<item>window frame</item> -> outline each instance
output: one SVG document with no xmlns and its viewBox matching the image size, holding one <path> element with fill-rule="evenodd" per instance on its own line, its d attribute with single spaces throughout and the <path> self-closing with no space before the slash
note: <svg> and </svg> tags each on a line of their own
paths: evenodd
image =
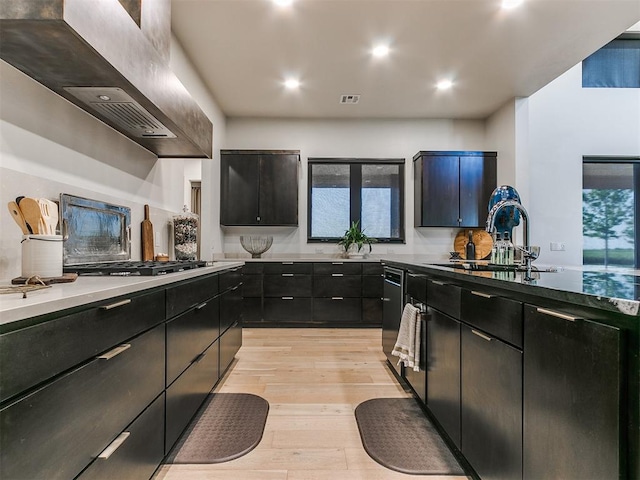
<svg viewBox="0 0 640 480">
<path fill-rule="evenodd" d="M 309 157 L 307 163 L 307 243 L 337 243 L 342 237 L 311 237 L 312 215 L 312 165 L 317 164 L 348 164 L 350 168 L 349 186 L 350 190 L 350 222 L 357 221 L 361 222 L 361 202 L 362 180 L 362 165 L 399 165 L 399 203 L 400 211 L 399 226 L 400 236 L 396 238 L 386 238 L 374 237 L 377 243 L 395 243 L 402 244 L 406 243 L 405 230 L 405 158 L 361 158 L 339 157 Z"/>
<path fill-rule="evenodd" d="M 596 89 L 603 88 L 608 89 L 612 88 L 635 89 L 640 88 L 640 83 L 629 84 L 622 81 L 624 79 L 617 79 L 622 82 L 620 84 L 604 85 L 597 84 L 604 78 L 598 76 L 605 63 L 609 60 L 608 70 L 612 69 L 612 64 L 615 64 L 614 69 L 618 71 L 629 66 L 625 64 L 622 64 L 620 60 L 613 60 L 613 57 L 607 56 L 605 50 L 613 47 L 618 43 L 632 41 L 635 45 L 631 48 L 637 52 L 640 48 L 640 33 L 634 32 L 625 32 L 605 45 L 595 52 L 590 55 L 581 62 L 582 68 L 581 88 L 586 89 Z M 632 66 L 640 66 L 638 56 L 640 53 L 636 53 L 633 59 Z M 637 81 L 640 82 L 640 77 Z"/>
<path fill-rule="evenodd" d="M 634 205 L 634 216 L 635 220 L 634 225 L 634 269 L 640 269 L 640 156 L 583 156 L 582 164 L 633 164 Z M 584 184 L 581 191 L 584 191 Z"/>
</svg>

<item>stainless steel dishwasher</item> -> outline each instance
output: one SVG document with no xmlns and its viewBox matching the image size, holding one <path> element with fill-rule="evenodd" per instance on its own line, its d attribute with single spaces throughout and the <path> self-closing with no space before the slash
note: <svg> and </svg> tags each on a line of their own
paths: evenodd
<svg viewBox="0 0 640 480">
<path fill-rule="evenodd" d="M 404 281 L 404 271 L 389 267 L 384 267 L 384 274 L 383 301 L 383 319 L 382 342 L 383 350 L 392 366 L 400 376 L 401 372 L 401 367 L 397 364 L 399 358 L 391 355 L 394 346 L 397 339 L 403 309 Z"/>
</svg>

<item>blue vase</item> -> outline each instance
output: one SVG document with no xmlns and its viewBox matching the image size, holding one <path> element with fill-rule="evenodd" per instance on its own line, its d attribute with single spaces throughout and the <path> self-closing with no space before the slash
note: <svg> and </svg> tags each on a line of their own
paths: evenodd
<svg viewBox="0 0 640 480">
<path fill-rule="evenodd" d="M 512 229 L 520 224 L 520 212 L 513 207 L 506 207 L 500 211 L 496 217 L 495 222 L 496 232 L 503 234 L 507 232 L 512 239 Z M 505 200 L 514 200 L 520 203 L 520 196 L 513 186 L 503 185 L 496 188 L 491 195 L 488 206 L 488 211 L 490 211 L 494 205 Z"/>
</svg>

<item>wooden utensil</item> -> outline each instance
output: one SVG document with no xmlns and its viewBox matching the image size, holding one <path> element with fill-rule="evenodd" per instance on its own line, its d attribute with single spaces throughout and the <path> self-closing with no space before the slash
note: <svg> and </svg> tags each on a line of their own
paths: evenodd
<svg viewBox="0 0 640 480">
<path fill-rule="evenodd" d="M 466 228 L 458 232 L 454 240 L 454 250 L 460 254 L 461 258 L 466 259 L 466 245 L 468 242 L 468 231 L 472 229 L 472 238 L 475 245 L 476 257 L 477 260 L 484 259 L 490 255 L 493 244 L 493 240 L 490 234 L 483 229 Z"/>
<path fill-rule="evenodd" d="M 142 239 L 142 261 L 150 261 L 154 259 L 153 231 L 152 222 L 151 224 L 150 218 L 149 205 L 144 205 L 144 213 L 145 217 L 141 224 L 142 230 L 141 241 Z"/>
<path fill-rule="evenodd" d="M 14 220 L 18 225 L 21 229 L 24 235 L 28 235 L 31 233 L 28 228 L 27 224 L 21 211 L 17 203 L 13 201 L 8 202 L 8 207 L 11 214 Z"/>
<path fill-rule="evenodd" d="M 58 219 L 57 205 L 53 202 L 47 199 L 40 198 L 36 200 L 40 207 L 45 229 L 44 234 L 49 235 L 55 235 Z"/>
<path fill-rule="evenodd" d="M 41 235 L 46 234 L 46 227 L 42 217 L 42 213 L 40 205 L 35 199 L 28 197 L 24 197 L 20 202 L 19 207 L 23 215 L 26 222 L 29 226 L 33 234 Z"/>
</svg>

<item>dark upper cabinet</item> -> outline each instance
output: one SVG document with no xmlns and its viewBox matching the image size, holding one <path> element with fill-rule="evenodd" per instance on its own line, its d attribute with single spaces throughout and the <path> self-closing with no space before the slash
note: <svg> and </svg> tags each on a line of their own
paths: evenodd
<svg viewBox="0 0 640 480">
<path fill-rule="evenodd" d="M 414 157 L 414 225 L 418 227 L 484 227 L 488 211 L 488 203 L 497 181 L 496 152 L 430 152 L 420 151 Z"/>
<path fill-rule="evenodd" d="M 221 155 L 221 225 L 253 225 L 298 226 L 298 167 L 300 156 L 298 151 L 222 150 Z"/>
</svg>

